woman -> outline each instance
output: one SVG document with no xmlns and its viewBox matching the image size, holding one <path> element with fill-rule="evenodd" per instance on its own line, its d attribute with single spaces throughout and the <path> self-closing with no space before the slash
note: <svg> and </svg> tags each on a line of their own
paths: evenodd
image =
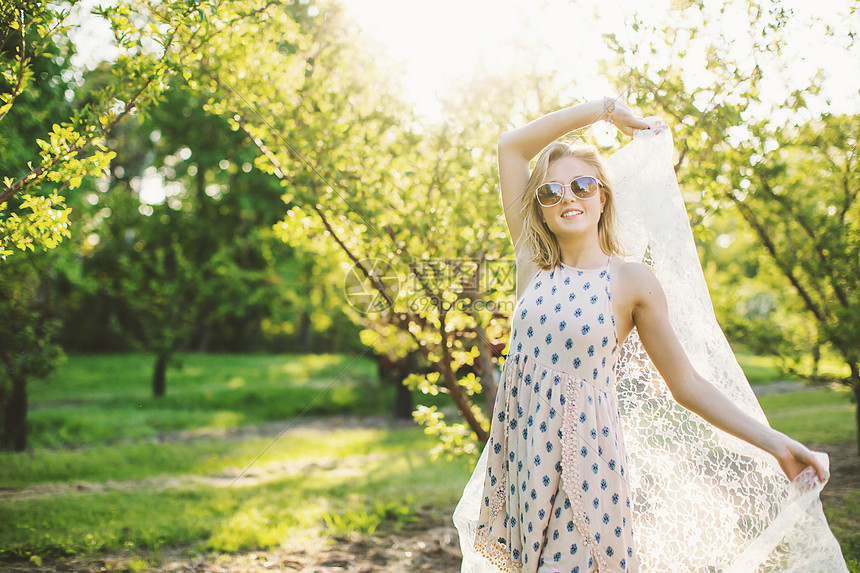
<svg viewBox="0 0 860 573">
<path fill-rule="evenodd" d="M 498 152 L 503 213 L 518 257 L 517 304 L 513 316 L 511 342 L 492 418 L 491 436 L 477 469 L 483 482 L 479 516 L 464 535 L 475 540 L 473 548 L 493 566 L 481 570 L 522 571 L 639 571 L 628 458 L 615 384 L 615 369 L 621 347 L 635 327 L 640 341 L 677 403 L 717 427 L 771 454 L 790 481 L 808 467 L 823 484 L 828 478 L 826 463 L 810 450 L 743 411 L 695 370 L 671 326 L 664 291 L 649 265 L 624 261 L 615 229 L 616 207 L 611 180 L 604 162 L 593 148 L 557 143 L 556 139 L 599 120 L 607 121 L 629 136 L 642 129 L 658 135 L 667 129 L 663 123 L 637 118 L 625 104 L 606 98 L 554 112 L 500 136 Z M 543 149 L 531 174 L 528 162 Z"/>
</svg>

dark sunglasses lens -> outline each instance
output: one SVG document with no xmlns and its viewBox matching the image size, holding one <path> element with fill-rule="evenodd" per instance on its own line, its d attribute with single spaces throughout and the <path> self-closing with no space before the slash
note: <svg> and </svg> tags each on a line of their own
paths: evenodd
<svg viewBox="0 0 860 573">
<path fill-rule="evenodd" d="M 571 187 L 575 195 L 581 198 L 589 198 L 596 194 L 598 190 L 598 183 L 595 178 L 586 176 L 575 179 L 571 182 Z"/>
<path fill-rule="evenodd" d="M 537 191 L 538 202 L 545 206 L 549 206 L 559 202 L 561 200 L 563 188 L 559 183 L 548 183 L 540 186 Z"/>
</svg>

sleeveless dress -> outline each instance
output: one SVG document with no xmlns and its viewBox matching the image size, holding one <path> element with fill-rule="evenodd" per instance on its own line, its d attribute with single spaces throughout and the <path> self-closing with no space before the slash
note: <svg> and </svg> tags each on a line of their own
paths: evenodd
<svg viewBox="0 0 860 573">
<path fill-rule="evenodd" d="M 517 305 L 512 321 L 509 353 L 504 366 L 488 440 L 453 514 L 463 555 L 461 573 L 497 573 L 501 571 L 621 571 L 699 573 L 849 573 L 838 542 L 828 526 L 819 495 L 827 480 L 819 481 L 810 466 L 790 482 L 772 455 L 718 429 L 677 403 L 633 330 L 616 352 L 610 301 L 612 289 L 607 269 L 582 271 L 565 266 L 542 272 L 532 260 L 522 236 L 515 246 Z M 769 424 L 716 319 L 675 172 L 672 129 L 658 134 L 638 131 L 631 142 L 608 158 L 615 193 L 619 238 L 627 260 L 650 265 L 665 292 L 672 326 L 695 369 L 753 418 Z M 826 452 L 815 452 L 826 469 L 830 465 Z M 616 413 L 616 396 L 624 433 L 623 440 Z M 634 546 L 628 491 L 636 537 Z"/>
<path fill-rule="evenodd" d="M 562 263 L 552 270 L 539 270 L 528 283 L 516 305 L 512 319 L 512 335 L 497 394 L 490 431 L 487 466 L 474 548 L 503 572 L 637 572 L 639 568 L 634 541 L 633 518 L 627 472 L 628 465 L 615 386 L 614 368 L 619 345 L 611 303 L 610 261 L 600 269 L 578 269 Z"/>
</svg>

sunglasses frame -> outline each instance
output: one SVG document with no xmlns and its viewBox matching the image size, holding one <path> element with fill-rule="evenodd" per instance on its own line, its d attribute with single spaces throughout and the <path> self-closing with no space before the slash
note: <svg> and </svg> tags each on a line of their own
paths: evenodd
<svg viewBox="0 0 860 573">
<path fill-rule="evenodd" d="M 582 175 L 574 178 L 567 184 L 554 183 L 562 186 L 562 191 L 559 200 L 554 203 L 547 205 L 543 204 L 540 200 L 540 189 L 545 185 L 551 185 L 551 183 L 544 183 L 537 187 L 535 191 L 537 200 L 540 205 L 546 207 L 552 207 L 562 202 L 564 198 L 564 192 L 565 188 L 569 188 L 574 196 L 578 199 L 584 200 L 592 198 L 598 194 L 599 192 L 600 187 L 605 187 L 605 184 L 598 178 L 594 176 Z M 582 197 L 575 192 L 572 187 L 573 182 L 583 178 L 592 179 L 597 182 L 598 188 L 598 192 L 595 193 L 586 197 Z"/>
</svg>

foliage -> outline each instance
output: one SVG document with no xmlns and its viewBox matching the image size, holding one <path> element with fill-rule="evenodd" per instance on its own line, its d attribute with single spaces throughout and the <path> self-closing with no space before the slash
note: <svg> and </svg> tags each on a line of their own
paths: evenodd
<svg viewBox="0 0 860 573">
<path fill-rule="evenodd" d="M 67 120 L 53 124 L 49 131 L 35 141 L 38 147 L 35 167 L 29 158 L 3 173 L 0 202 L 8 212 L 7 201 L 16 196 L 23 197 L 22 211 L 30 211 L 22 216 L 13 211 L 5 213 L 3 222 L 4 240 L 0 254 L 3 259 L 17 250 L 54 248 L 67 234 L 62 198 L 55 193 L 50 201 L 40 201 L 28 196 L 45 185 L 58 184 L 62 188 L 73 190 L 80 186 L 84 178 L 104 171 L 111 156 L 104 146 L 103 135 L 120 119 L 128 114 L 151 82 L 147 82 L 136 99 L 125 98 L 126 105 L 118 111 L 116 103 L 123 101 L 121 89 L 105 91 L 101 108 L 90 106 L 72 112 Z M 6 84 L 0 103 L 0 121 L 6 118 L 20 96 L 29 90 L 34 80 L 34 62 L 54 57 L 67 58 L 70 49 L 66 35 L 69 27 L 66 22 L 69 12 L 52 8 L 42 2 L 16 7 L 0 38 L 3 55 L 0 65 L 0 74 Z M 125 71 L 130 72 L 134 68 L 132 59 L 125 59 Z M 135 45 L 129 40 L 124 46 L 130 50 Z M 58 46 L 54 41 L 55 36 L 64 42 Z M 126 87 L 139 87 L 135 84 Z"/>
<path fill-rule="evenodd" d="M 0 144 L 4 148 L 0 159 L 0 176 L 6 179 L 18 176 L 37 155 L 40 148 L 49 144 L 39 138 L 53 135 L 56 141 L 58 124 L 71 111 L 63 93 L 69 87 L 60 72 L 68 65 L 69 47 L 57 44 L 51 37 L 64 29 L 61 22 L 52 22 L 44 9 L 34 5 L 28 15 L 9 7 L 9 26 L 0 27 L 0 128 Z M 0 202 L 0 260 L 17 251 L 41 251 L 47 248 L 54 248 L 68 233 L 68 210 L 55 185 L 46 181 L 43 190 L 6 202 Z"/>
<path fill-rule="evenodd" d="M 706 40 L 699 32 L 708 13 L 704 3 L 691 3 L 674 22 L 662 27 L 636 22 L 632 38 L 609 37 L 635 104 L 657 110 L 657 114 L 673 119 L 679 154 L 676 167 L 696 223 L 707 226 L 723 208 L 733 207 L 757 246 L 739 257 L 750 273 L 776 291 L 763 311 L 745 311 L 750 320 L 737 320 L 760 348 L 789 355 L 786 368 L 802 375 L 820 377 L 813 361 L 813 371 L 799 372 L 797 367 L 811 350 L 817 358 L 822 346 L 840 354 L 851 374 L 840 380 L 860 393 L 860 294 L 852 285 L 860 283 L 860 180 L 857 168 L 856 142 L 860 132 L 858 117 L 832 115 L 818 98 L 820 77 L 799 89 L 784 87 L 783 103 L 764 102 L 762 93 L 789 64 L 781 59 L 780 43 L 793 24 L 792 15 L 778 3 L 763 0 L 755 3 L 733 2 L 722 4 L 713 23 L 737 30 L 736 18 L 748 19 L 751 30 L 725 41 Z M 776 318 L 784 324 L 792 320 L 793 331 L 787 337 L 762 323 Z M 738 58 L 737 42 L 751 52 L 751 57 Z M 704 71 L 698 77 L 687 72 L 691 65 L 700 65 Z M 647 49 L 637 51 L 641 38 L 648 38 Z"/>
</svg>

